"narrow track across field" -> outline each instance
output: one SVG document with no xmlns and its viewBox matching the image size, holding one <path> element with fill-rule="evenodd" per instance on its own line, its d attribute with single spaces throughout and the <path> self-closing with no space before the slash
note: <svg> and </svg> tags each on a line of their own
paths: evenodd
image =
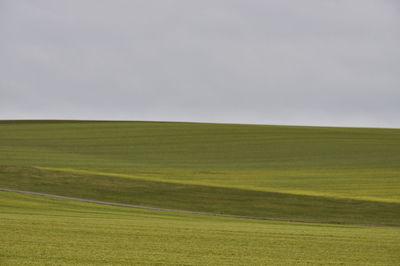
<svg viewBox="0 0 400 266">
<path fill-rule="evenodd" d="M 257 220 L 279 221 L 288 222 L 314 223 L 325 224 L 341 224 L 365 226 L 384 226 L 386 225 L 359 224 L 355 224 L 335 222 L 324 222 L 307 220 L 293 219 L 286 219 L 265 217 L 261 217 L 247 216 L 226 214 L 206 212 L 175 209 L 162 208 L 156 207 L 147 206 L 130 204 L 113 202 L 95 200 L 79 198 L 38 192 L 27 191 L 5 188 L 0 187 L 0 191 L 9 192 L 19 193 L 38 196 L 63 199 L 84 202 L 89 203 L 106 205 L 122 207 L 134 208 L 139 209 L 152 210 L 172 212 L 188 214 L 215 216 L 234 218 L 250 219 Z M 396 226 L 388 226 L 391 227 L 398 227 Z"/>
</svg>

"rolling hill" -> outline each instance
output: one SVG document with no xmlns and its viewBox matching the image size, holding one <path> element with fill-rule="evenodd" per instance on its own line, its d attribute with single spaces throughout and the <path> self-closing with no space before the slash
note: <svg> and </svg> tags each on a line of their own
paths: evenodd
<svg viewBox="0 0 400 266">
<path fill-rule="evenodd" d="M 154 206 L 258 216 L 307 219 L 315 221 L 384 224 L 398 224 L 400 215 L 400 129 L 338 128 L 186 123 L 150 122 L 53 121 L 1 121 L 0 126 L 0 186 L 40 192 L 55 192 L 59 194 Z"/>
<path fill-rule="evenodd" d="M 39 266 L 46 261 L 61 265 L 74 264 L 124 264 L 128 262 L 144 264 L 246 264 L 259 265 L 267 263 L 298 264 L 322 264 L 335 263 L 363 265 L 396 265 L 400 260 L 399 228 L 400 224 L 400 129 L 312 127 L 159 122 L 55 121 L 0 121 L 0 187 L 88 199 L 162 208 L 293 221 L 297 222 L 262 221 L 113 207 L 0 191 L 1 246 L 0 257 L 2 264 L 32 264 L 32 257 Z M 72 245 L 77 238 L 79 245 Z"/>
</svg>

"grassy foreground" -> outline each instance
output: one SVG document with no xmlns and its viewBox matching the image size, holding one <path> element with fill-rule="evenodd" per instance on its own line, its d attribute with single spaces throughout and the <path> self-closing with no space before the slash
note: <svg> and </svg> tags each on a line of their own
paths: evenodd
<svg viewBox="0 0 400 266">
<path fill-rule="evenodd" d="M 400 261 L 400 232 L 397 228 L 310 224 L 258 221 L 196 215 L 189 215 L 105 206 L 5 192 L 0 192 L 0 265 L 234 265 L 327 265 L 331 264 L 344 265 L 397 265 Z"/>
</svg>

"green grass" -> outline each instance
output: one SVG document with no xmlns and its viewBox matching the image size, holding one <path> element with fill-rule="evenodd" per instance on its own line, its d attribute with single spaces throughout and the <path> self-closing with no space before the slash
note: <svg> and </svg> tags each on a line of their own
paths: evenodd
<svg viewBox="0 0 400 266">
<path fill-rule="evenodd" d="M 150 122 L 50 121 L 0 121 L 0 187 L 10 188 L 83 198 L 160 207 L 228 214 L 310 221 L 315 223 L 259 221 L 114 207 L 5 192 L 0 192 L 0 265 L 263 265 L 400 265 L 400 129 L 305 127 L 184 123 Z"/>
<path fill-rule="evenodd" d="M 0 162 L 4 165 L 36 166 L 75 169 L 128 174 L 144 178 L 156 178 L 199 182 L 210 185 L 237 186 L 244 188 L 287 192 L 291 193 L 327 195 L 342 197 L 372 198 L 400 202 L 399 180 L 400 176 L 400 129 L 337 128 L 214 124 L 144 122 L 112 122 L 30 121 L 26 122 L 4 121 L 0 124 Z"/>
<path fill-rule="evenodd" d="M 400 261 L 400 231 L 396 228 L 273 222 L 160 212 L 106 206 L 4 192 L 0 192 L 0 265 L 7 265 L 331 265 L 398 265 Z"/>
<path fill-rule="evenodd" d="M 238 215 L 325 222 L 379 225 L 393 225 L 400 226 L 400 204 L 396 203 L 355 200 L 300 195 L 246 190 L 221 187 L 211 187 L 177 183 L 159 182 L 137 179 L 77 173 L 51 171 L 33 168 L 9 167 L 0 167 L 0 187 L 10 187 L 21 190 L 41 192 L 90 199 L 158 207 Z"/>
<path fill-rule="evenodd" d="M 143 122 L 48 121 L 0 121 L 0 186 L 34 191 L 169 208 L 176 208 L 232 214 L 297 219 L 325 222 L 338 222 L 358 224 L 371 224 L 400 225 L 400 129 L 305 127 L 189 123 Z"/>
</svg>

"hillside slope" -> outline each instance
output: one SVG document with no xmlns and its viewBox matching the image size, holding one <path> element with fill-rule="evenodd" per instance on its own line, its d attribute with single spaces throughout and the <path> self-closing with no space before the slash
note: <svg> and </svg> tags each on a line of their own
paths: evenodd
<svg viewBox="0 0 400 266">
<path fill-rule="evenodd" d="M 150 122 L 44 121 L 0 121 L 0 186 L 5 187 L 122 202 L 194 210 L 283 218 L 298 218 L 324 222 L 368 223 L 400 225 L 400 129 L 337 128 L 186 123 Z"/>
</svg>

